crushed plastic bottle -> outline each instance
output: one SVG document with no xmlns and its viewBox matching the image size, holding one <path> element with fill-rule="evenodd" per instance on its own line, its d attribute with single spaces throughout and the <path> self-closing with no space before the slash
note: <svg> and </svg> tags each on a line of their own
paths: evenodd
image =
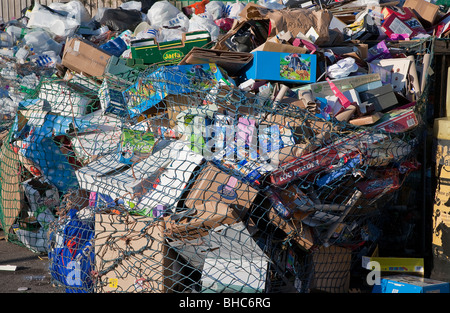
<svg viewBox="0 0 450 313">
<path fill-rule="evenodd" d="M 0 48 L 4 48 L 4 47 L 8 48 L 13 46 L 13 40 L 11 36 L 6 32 L 0 32 Z"/>
</svg>

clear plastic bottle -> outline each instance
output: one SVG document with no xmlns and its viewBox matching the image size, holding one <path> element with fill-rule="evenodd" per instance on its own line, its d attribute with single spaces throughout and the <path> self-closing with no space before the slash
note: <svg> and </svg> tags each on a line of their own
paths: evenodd
<svg viewBox="0 0 450 313">
<path fill-rule="evenodd" d="M 4 32 L 0 32 L 0 48 L 6 47 L 7 48 L 11 47 L 13 46 L 13 42 L 12 38 L 8 33 Z"/>
<path fill-rule="evenodd" d="M 52 50 L 59 55 L 62 49 L 62 45 L 51 38 L 51 37 L 46 31 L 40 30 L 34 30 L 36 31 L 28 32 L 24 37 L 24 43 L 29 46 L 33 48 L 36 54 L 39 54 L 48 51 Z"/>
<path fill-rule="evenodd" d="M 13 41 L 14 42 L 15 42 L 24 38 L 28 31 L 26 28 L 19 27 L 14 25 L 10 25 L 4 30 L 12 37 Z"/>
</svg>

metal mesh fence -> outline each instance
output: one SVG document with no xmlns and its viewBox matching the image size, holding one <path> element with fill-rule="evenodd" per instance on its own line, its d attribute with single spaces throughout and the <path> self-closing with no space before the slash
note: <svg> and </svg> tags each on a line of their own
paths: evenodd
<svg viewBox="0 0 450 313">
<path fill-rule="evenodd" d="M 265 85 L 271 92 L 254 94 L 237 89 L 232 78 L 214 64 L 151 66 L 126 80 L 112 75 L 101 77 L 46 75 L 33 87 L 16 91 L 23 98 L 16 112 L 5 118 L 5 133 L 1 153 L 1 223 L 10 240 L 24 245 L 35 252 L 49 254 L 51 278 L 68 292 L 311 292 L 348 292 L 352 269 L 359 266 L 361 256 L 379 241 L 380 221 L 384 205 L 400 201 L 402 188 L 420 167 L 420 144 L 428 90 L 424 90 L 420 98 L 393 113 L 385 113 L 374 125 L 362 126 L 349 123 L 344 116 L 352 107 L 344 107 L 338 118 L 329 118 L 316 99 L 333 94 L 334 85 L 343 93 L 348 88 L 362 92 L 381 78 L 379 74 L 362 75 L 348 87 L 345 80 L 321 81 L 311 85 Z M 425 53 L 432 53 L 432 40 L 391 43 L 414 57 L 419 66 Z M 20 75 L 11 81 L 11 86 L 20 86 Z"/>
</svg>

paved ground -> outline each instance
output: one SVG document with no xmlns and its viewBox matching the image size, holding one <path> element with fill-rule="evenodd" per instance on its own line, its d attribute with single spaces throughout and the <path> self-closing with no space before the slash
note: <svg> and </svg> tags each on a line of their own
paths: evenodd
<svg viewBox="0 0 450 313">
<path fill-rule="evenodd" d="M 0 293 L 64 293 L 64 290 L 53 286 L 48 269 L 49 260 L 46 254 L 37 254 L 32 252 L 26 248 L 10 242 L 4 239 L 4 233 L 0 229 L 0 265 L 16 265 L 16 271 L 8 271 L 0 270 Z M 26 287 L 28 289 L 24 291 L 18 290 L 22 287 Z"/>
</svg>

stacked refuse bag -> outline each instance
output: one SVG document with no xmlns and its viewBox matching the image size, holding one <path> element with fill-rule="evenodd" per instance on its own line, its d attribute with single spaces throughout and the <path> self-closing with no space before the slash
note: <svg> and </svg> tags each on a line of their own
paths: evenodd
<svg viewBox="0 0 450 313">
<path fill-rule="evenodd" d="M 284 1 L 228 2 L 204 0 L 196 3 L 127 1 L 119 8 L 99 8 L 93 17 L 79 1 L 29 7 L 21 18 L 3 23 L 1 35 L 1 117 L 4 121 L 1 169 L 1 223 L 10 238 L 39 253 L 49 254 L 51 277 L 69 292 L 348 292 L 353 269 L 360 266 L 361 256 L 372 251 L 380 239 L 379 221 L 383 206 L 398 199 L 406 181 L 422 167 L 418 153 L 424 121 L 434 38 L 448 36 L 448 17 L 439 6 L 425 1 L 407 1 L 401 5 L 376 1 L 324 2 Z"/>
</svg>

